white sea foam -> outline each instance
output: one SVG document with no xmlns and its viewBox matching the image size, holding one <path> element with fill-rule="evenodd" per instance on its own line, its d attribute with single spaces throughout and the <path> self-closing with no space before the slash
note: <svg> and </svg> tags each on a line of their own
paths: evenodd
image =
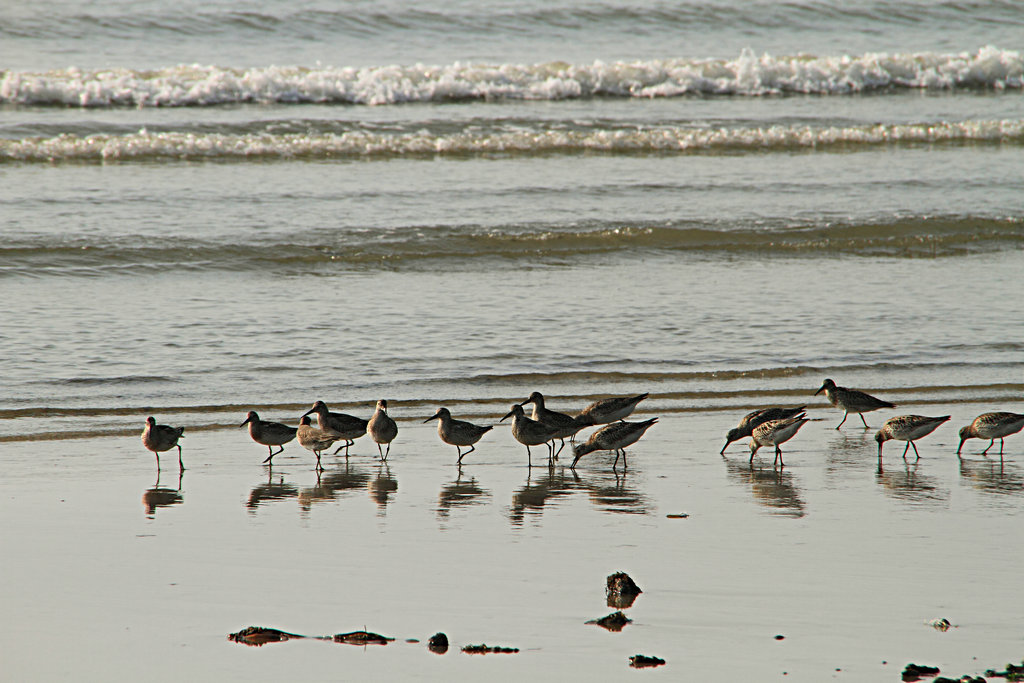
<svg viewBox="0 0 1024 683">
<path fill-rule="evenodd" d="M 144 129 L 127 135 L 102 134 L 83 136 L 64 134 L 55 137 L 0 141 L 0 161 L 109 161 L 154 158 L 281 158 L 309 158 L 489 154 L 538 154 L 592 152 L 649 153 L 693 152 L 723 150 L 776 150 L 888 144 L 938 143 L 964 141 L 995 143 L 1024 142 L 1024 120 L 978 120 L 958 122 L 837 127 L 786 126 L 723 128 L 713 129 L 682 127 L 656 129 L 559 131 L 541 130 L 488 133 L 465 132 L 437 135 L 424 131 L 384 134 L 372 131 L 318 134 L 150 132 Z"/>
<path fill-rule="evenodd" d="M 758 56 L 748 49 L 735 59 L 669 59 L 611 63 L 475 64 L 384 66 L 367 68 L 299 67 L 228 68 L 199 65 L 181 65 L 154 71 L 123 69 L 87 71 L 74 68 L 43 73 L 7 71 L 0 78 L 0 103 L 92 107 L 123 106 L 198 106 L 248 102 L 385 104 L 470 99 L 510 99 L 551 100 L 598 96 L 621 97 L 670 97 L 688 94 L 757 96 L 788 93 L 845 94 L 885 89 L 1024 88 L 1024 60 L 1021 53 L 989 46 L 971 53 L 871 53 L 858 56 Z"/>
</svg>

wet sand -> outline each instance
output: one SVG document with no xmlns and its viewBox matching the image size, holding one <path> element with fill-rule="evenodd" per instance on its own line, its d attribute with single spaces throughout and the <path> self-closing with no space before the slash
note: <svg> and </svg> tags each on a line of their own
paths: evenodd
<svg viewBox="0 0 1024 683">
<path fill-rule="evenodd" d="M 1024 405 L 956 405 L 952 421 L 920 442 L 921 461 L 904 466 L 901 444 L 886 444 L 883 470 L 878 470 L 873 432 L 850 423 L 835 431 L 841 412 L 815 407 L 811 422 L 785 447 L 785 468 L 775 469 L 767 448 L 749 465 L 745 440 L 719 455 L 725 434 L 745 411 L 666 414 L 629 452 L 629 470 L 613 474 L 610 453 L 587 455 L 572 473 L 564 453 L 557 467 L 526 469 L 526 453 L 503 424 L 487 435 L 457 471 L 455 448 L 441 443 L 425 416 L 394 414 L 401 428 L 386 466 L 379 465 L 373 443 L 361 438 L 349 459 L 328 456 L 318 483 L 312 454 L 291 442 L 269 470 L 260 464 L 267 454 L 241 429 L 188 432 L 182 442 L 186 469 L 179 481 L 175 455 L 164 454 L 161 474 L 137 435 L 80 440 L 4 443 L 0 494 L 4 579 L 0 586 L 4 676 L 9 680 L 405 680 L 614 679 L 632 676 L 713 681 L 896 681 L 907 662 L 938 666 L 947 677 L 980 672 L 1024 657 L 1017 588 L 1024 555 L 1019 533 L 1024 503 L 1024 436 L 1007 438 L 1005 463 L 978 455 L 986 443 L 969 441 L 962 464 L 956 459 L 957 429 L 988 409 L 1023 410 Z M 358 646 L 303 639 L 248 648 L 226 637 L 252 624 L 315 637 L 364 629 L 397 639 L 389 645 Z M 633 621 L 617 634 L 586 622 L 616 611 L 605 602 L 605 576 L 627 571 L 644 591 L 625 613 Z M 520 648 L 517 654 L 464 655 L 463 645 L 482 644 Z M 638 673 L 628 667 L 635 653 L 661 657 L 668 664 Z M 444 656 L 429 652 L 425 643 L 438 630 L 447 633 L 452 646 Z M 939 406 L 903 404 L 899 411 L 939 415 Z M 942 633 L 926 622 L 947 617 L 955 627 Z M 867 421 L 876 429 L 891 413 L 875 413 Z"/>
</svg>

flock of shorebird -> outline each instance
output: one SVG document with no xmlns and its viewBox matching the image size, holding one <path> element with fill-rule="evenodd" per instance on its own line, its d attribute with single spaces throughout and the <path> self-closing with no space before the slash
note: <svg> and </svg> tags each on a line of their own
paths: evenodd
<svg viewBox="0 0 1024 683">
<path fill-rule="evenodd" d="M 501 421 L 512 418 L 512 436 L 528 450 L 528 466 L 532 467 L 532 446 L 547 446 L 549 466 L 565 446 L 566 437 L 572 442 L 579 431 L 590 426 L 607 425 L 591 434 L 585 442 L 571 446 L 574 458 L 570 468 L 574 469 L 581 457 L 593 451 L 604 450 L 615 452 L 614 470 L 621 454 L 625 468 L 625 448 L 637 442 L 659 418 L 636 422 L 624 421 L 649 394 L 602 399 L 590 404 L 574 416 L 547 409 L 542 393 L 534 392 L 527 399 L 514 405 Z M 370 420 L 331 411 L 323 401 L 318 400 L 300 419 L 298 428 L 260 419 L 255 411 L 250 411 L 241 426 L 248 426 L 250 436 L 255 442 L 268 447 L 269 455 L 263 462 L 271 466 L 273 457 L 283 451 L 283 445 L 294 439 L 317 456 L 316 470 L 322 470 L 321 454 L 336 443 L 341 443 L 335 454 L 344 449 L 346 457 L 356 438 L 369 434 L 377 446 L 381 460 L 386 461 L 393 441 L 398 433 L 397 423 L 387 413 L 387 401 L 380 399 Z M 781 445 L 793 437 L 808 420 L 804 406 L 763 408 L 746 414 L 737 427 L 728 431 L 721 455 L 733 441 L 750 437 L 750 461 L 762 446 L 775 446 L 775 463 L 783 465 Z M 904 460 L 911 446 L 920 459 L 915 442 L 950 419 L 949 415 L 934 417 L 915 415 L 901 415 L 888 419 L 875 435 L 880 463 L 884 443 L 889 440 L 905 441 Z M 1000 459 L 1003 453 L 1003 439 L 1024 429 L 1024 413 L 990 412 L 981 415 L 960 430 L 959 458 L 965 441 L 972 438 L 989 439 L 990 443 L 981 454 L 986 455 L 996 439 L 1000 439 Z M 456 447 L 460 466 L 464 457 L 475 450 L 475 445 L 493 426 L 481 426 L 453 418 L 447 408 L 442 407 L 423 423 L 438 420 L 438 435 L 443 442 Z M 835 429 L 839 430 L 852 412 L 859 415 L 865 427 L 864 413 L 897 406 L 863 392 L 839 386 L 827 378 L 815 394 L 824 392 L 830 403 L 844 411 L 844 418 Z M 153 417 L 148 417 L 142 435 L 143 445 L 155 454 L 159 468 L 159 453 L 177 448 L 180 469 L 184 470 L 179 442 L 185 428 L 157 424 Z M 522 406 L 533 403 L 532 418 L 527 416 Z M 316 414 L 317 426 L 312 425 L 311 414 Z M 555 440 L 561 443 L 555 451 Z"/>
</svg>

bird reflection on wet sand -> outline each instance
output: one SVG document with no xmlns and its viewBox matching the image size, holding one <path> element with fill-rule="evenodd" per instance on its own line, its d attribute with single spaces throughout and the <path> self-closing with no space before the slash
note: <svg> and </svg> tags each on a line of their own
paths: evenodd
<svg viewBox="0 0 1024 683">
<path fill-rule="evenodd" d="M 391 473 L 390 468 L 387 464 L 383 463 L 377 467 L 376 477 L 368 481 L 367 485 L 367 489 L 370 496 L 376 503 L 378 508 L 378 514 L 382 516 L 385 514 L 387 505 L 389 501 L 390 496 L 398 490 L 398 482 Z"/>
<path fill-rule="evenodd" d="M 805 504 L 800 495 L 800 489 L 796 486 L 794 474 L 776 465 L 771 467 L 754 465 L 745 459 L 733 460 L 723 457 L 727 470 L 727 476 L 729 480 L 742 485 L 749 485 L 755 502 L 767 508 L 774 514 L 792 517 L 803 517 L 805 513 Z"/>
<path fill-rule="evenodd" d="M 181 494 L 181 487 L 183 471 L 179 471 L 176 490 L 160 486 L 160 472 L 158 469 L 156 482 L 152 488 L 146 490 L 141 498 L 146 511 L 146 516 L 151 519 L 155 518 L 156 509 L 160 507 L 168 507 L 183 503 L 183 498 Z"/>
<path fill-rule="evenodd" d="M 642 494 L 626 485 L 627 476 L 636 476 L 637 472 L 599 473 L 584 478 L 568 469 L 542 468 L 546 473 L 539 477 L 528 475 L 525 485 L 515 492 L 509 511 L 509 518 L 514 526 L 521 526 L 528 515 L 540 516 L 548 502 L 579 492 L 586 493 L 597 508 L 609 512 L 647 514 L 646 502 Z"/>
<path fill-rule="evenodd" d="M 453 508 L 465 507 L 484 504 L 491 495 L 489 491 L 480 487 L 477 482 L 475 477 L 469 477 L 468 480 L 463 480 L 462 472 L 460 467 L 456 480 L 443 486 L 438 498 L 437 514 L 440 519 L 448 519 Z"/>
<path fill-rule="evenodd" d="M 319 473 L 316 486 L 300 489 L 298 496 L 299 506 L 303 511 L 308 512 L 314 503 L 325 501 L 335 500 L 340 494 L 361 490 L 366 487 L 370 479 L 369 473 L 345 462 L 341 469 L 333 470 L 328 473 Z"/>
<path fill-rule="evenodd" d="M 920 462 L 907 462 L 897 464 L 885 469 L 880 465 L 876 468 L 876 483 L 881 486 L 885 493 L 895 499 L 910 503 L 930 505 L 947 506 L 950 500 L 950 491 L 941 489 L 937 484 L 935 478 L 919 472 Z"/>
<path fill-rule="evenodd" d="M 278 476 L 276 484 L 274 480 L 274 473 L 268 469 L 267 483 L 257 485 L 252 488 L 246 504 L 247 509 L 253 513 L 261 504 L 298 497 L 299 489 L 294 485 L 285 483 L 283 476 Z"/>
<path fill-rule="evenodd" d="M 987 494 L 1008 495 L 1020 494 L 1024 493 L 1024 478 L 1016 466 L 1002 461 L 988 460 L 976 460 L 960 459 L 959 464 L 959 472 L 962 484 Z"/>
</svg>

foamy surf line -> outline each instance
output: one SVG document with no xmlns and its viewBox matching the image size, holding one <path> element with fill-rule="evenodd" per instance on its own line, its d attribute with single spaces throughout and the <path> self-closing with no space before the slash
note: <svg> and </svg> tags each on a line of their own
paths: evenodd
<svg viewBox="0 0 1024 683">
<path fill-rule="evenodd" d="M 129 134 L 64 135 L 0 141 L 0 162 L 89 162 L 176 159 L 239 160 L 252 159 L 280 159 L 381 158 L 486 155 L 541 155 L 603 152 L 621 154 L 694 153 L 724 151 L 778 151 L 945 143 L 1019 144 L 1024 141 L 1024 120 L 973 121 L 838 127 L 785 126 L 714 128 L 668 127 L 656 129 L 523 130 L 492 132 L 465 131 L 438 135 L 425 130 L 403 133 L 382 133 L 374 131 L 311 134 L 159 132 L 145 129 Z"/>
<path fill-rule="evenodd" d="M 651 98 L 690 95 L 762 96 L 780 94 L 851 94 L 889 89 L 1024 89 L 1024 59 L 1020 52 L 987 46 L 971 53 L 869 53 L 857 56 L 773 56 L 745 50 L 735 59 L 661 59 L 626 62 L 507 64 L 393 65 L 362 68 L 280 66 L 240 69 L 206 65 L 180 65 L 156 70 L 118 69 L 87 71 L 75 68 L 40 73 L 7 71 L 0 76 L 0 104 L 87 107 L 173 107 L 257 103 L 330 103 L 368 105 L 475 100 L 556 100 L 595 97 Z"/>
</svg>

